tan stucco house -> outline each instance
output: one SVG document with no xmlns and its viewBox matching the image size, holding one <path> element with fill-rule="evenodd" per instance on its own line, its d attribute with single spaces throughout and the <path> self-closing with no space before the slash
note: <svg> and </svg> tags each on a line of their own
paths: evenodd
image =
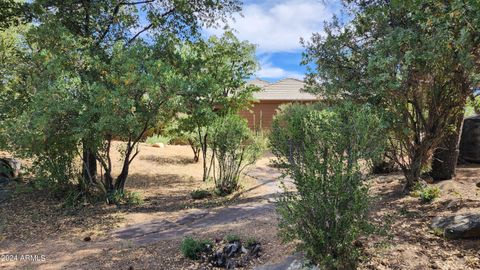
<svg viewBox="0 0 480 270">
<path fill-rule="evenodd" d="M 273 118 L 276 113 L 279 106 L 283 104 L 296 102 L 305 103 L 310 103 L 318 99 L 315 96 L 300 90 L 304 87 L 304 82 L 300 80 L 291 78 L 286 78 L 279 81 L 272 83 L 259 79 L 257 79 L 247 82 L 261 88 L 262 90 L 254 94 L 254 101 L 250 109 L 241 112 L 240 115 L 246 119 L 250 128 L 255 129 L 261 128 L 268 129 L 271 127 Z"/>
</svg>

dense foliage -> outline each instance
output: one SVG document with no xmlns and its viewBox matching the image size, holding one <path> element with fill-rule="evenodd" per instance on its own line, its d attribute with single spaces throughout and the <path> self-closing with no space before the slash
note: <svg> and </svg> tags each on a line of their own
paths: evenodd
<svg viewBox="0 0 480 270">
<path fill-rule="evenodd" d="M 444 1 L 367 1 L 344 1 L 353 19 L 347 24 L 336 19 L 325 27 L 325 35 L 315 34 L 309 42 L 305 42 L 306 50 L 305 63 L 315 64 L 308 77 L 309 91 L 334 99 L 344 99 L 371 104 L 388 112 L 391 124 L 389 155 L 400 167 L 406 176 L 407 182 L 406 188 L 411 189 L 420 176 L 423 169 L 427 167 L 432 153 L 451 132 L 458 138 L 459 128 L 467 97 L 472 94 L 472 88 L 479 83 L 480 35 L 474 26 L 480 23 L 478 1 L 464 1 L 460 0 Z M 453 139 L 453 149 L 458 145 L 458 140 Z M 445 165 L 452 163 L 445 160 Z"/>
<path fill-rule="evenodd" d="M 292 178 L 295 189 L 288 188 L 278 201 L 278 211 L 280 215 L 280 232 L 285 241 L 299 240 L 299 247 L 309 259 L 320 265 L 322 269 L 354 269 L 359 253 L 353 242 L 359 237 L 371 231 L 371 226 L 368 220 L 369 199 L 368 188 L 361 174 L 361 160 L 369 161 L 381 152 L 381 145 L 377 143 L 382 134 L 382 123 L 370 108 L 355 106 L 348 102 L 340 106 L 331 107 L 294 105 L 286 108 L 275 118 L 270 138 L 273 153 L 278 157 L 280 167 L 285 169 L 285 173 Z"/>
<path fill-rule="evenodd" d="M 25 32 L 1 33 L 8 37 L 1 43 L 2 69 L 9 72 L 2 74 L 0 99 L 2 103 L 2 140 L 8 149 L 33 160 L 37 176 L 46 180 L 47 187 L 74 188 L 84 195 L 101 191 L 108 198 L 117 198 L 119 194 L 125 194 L 124 189 L 130 165 L 138 153 L 138 144 L 145 136 L 146 131 L 156 126 L 163 117 L 175 114 L 180 94 L 190 89 L 197 89 L 185 75 L 181 50 L 188 47 L 198 47 L 194 60 L 199 63 L 206 59 L 201 57 L 213 53 L 202 39 L 198 30 L 205 25 L 212 26 L 240 9 L 239 2 L 235 0 L 185 2 L 165 0 L 136 1 L 50 1 L 37 0 L 22 4 L 35 21 Z M 117 176 L 110 155 L 113 140 L 120 140 L 121 166 Z M 229 74 L 218 74 L 209 81 L 234 79 L 236 65 Z M 232 56 L 230 51 L 224 52 L 223 58 L 217 58 L 217 66 L 232 57 L 238 57 L 238 49 Z M 196 65 L 196 69 L 205 71 L 207 66 Z"/>
</svg>

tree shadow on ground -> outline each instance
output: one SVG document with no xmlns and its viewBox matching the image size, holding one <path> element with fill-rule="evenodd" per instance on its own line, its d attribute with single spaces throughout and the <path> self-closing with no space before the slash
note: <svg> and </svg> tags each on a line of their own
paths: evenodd
<svg viewBox="0 0 480 270">
<path fill-rule="evenodd" d="M 154 175 L 148 174 L 141 174 L 135 173 L 129 175 L 126 185 L 127 189 L 129 188 L 140 189 L 145 189 L 145 191 L 151 191 L 148 189 L 157 188 L 161 191 L 168 189 L 189 190 L 197 185 L 200 180 L 198 180 L 192 177 L 176 174 L 158 174 Z"/>
<path fill-rule="evenodd" d="M 58 269 L 62 268 L 71 269 L 196 269 L 200 267 L 198 261 L 193 261 L 182 256 L 179 249 L 183 234 L 174 234 L 175 239 L 161 240 L 143 244 L 128 240 L 111 239 L 107 241 L 100 239 L 94 239 L 90 242 L 80 242 L 73 245 L 64 241 L 51 241 L 47 250 L 39 253 L 45 254 L 48 250 L 46 262 L 18 262 L 16 269 L 36 269 L 41 268 Z M 249 265 L 243 269 L 251 269 L 256 265 L 264 264 L 272 260 L 276 260 L 292 252 L 292 245 L 284 244 L 276 237 L 276 230 L 270 228 L 275 228 L 277 222 L 269 216 L 270 220 L 264 220 L 259 224 L 258 220 L 245 219 L 238 223 L 227 226 L 215 226 L 187 233 L 195 238 L 213 240 L 222 239 L 227 235 L 234 234 L 240 236 L 243 241 L 253 237 L 260 242 L 263 250 L 260 258 L 251 261 Z M 33 252 L 33 247 L 23 247 L 18 249 L 10 250 L 12 253 Z"/>
<path fill-rule="evenodd" d="M 382 181 L 382 178 L 376 180 L 375 198 L 371 210 L 371 218 L 378 227 L 384 227 L 386 231 L 387 241 L 384 237 L 381 241 L 387 242 L 390 249 L 394 250 L 401 245 L 399 251 L 393 251 L 386 260 L 394 266 L 395 257 L 398 252 L 406 252 L 404 249 L 412 251 L 413 246 L 417 256 L 425 256 L 430 260 L 443 261 L 446 256 L 458 254 L 461 257 L 469 255 L 475 257 L 480 246 L 480 242 L 476 239 L 450 240 L 436 234 L 430 227 L 431 222 L 434 217 L 448 215 L 453 215 L 462 210 L 467 211 L 478 211 L 480 204 L 480 200 L 462 198 L 450 199 L 450 197 L 444 199 L 441 197 L 431 203 L 422 203 L 419 198 L 414 198 L 403 193 L 403 176 L 397 174 L 392 180 Z M 467 179 L 468 175 L 462 173 L 462 177 L 457 182 L 462 184 L 470 185 L 471 180 Z M 382 252 L 376 251 L 373 256 L 377 255 Z"/>
<path fill-rule="evenodd" d="M 215 196 L 200 200 L 193 200 L 190 195 L 190 192 L 198 188 L 198 184 L 200 180 L 175 174 L 159 174 L 155 175 L 135 174 L 131 174 L 127 182 L 127 190 L 137 191 L 144 196 L 144 203 L 136 206 L 120 206 L 130 212 L 150 213 L 157 212 L 174 212 L 190 208 L 195 208 L 206 209 L 237 204 L 258 202 L 263 200 L 267 200 L 276 196 L 276 193 L 246 197 L 247 194 L 262 187 L 276 182 L 276 180 L 265 180 L 258 184 L 246 189 L 241 189 L 228 196 Z"/>
<path fill-rule="evenodd" d="M 144 156 L 140 156 L 139 159 L 142 160 L 149 161 L 160 165 L 169 164 L 180 165 L 184 165 L 196 163 L 197 162 L 194 162 L 193 158 L 187 158 L 183 156 L 178 155 L 169 157 L 164 157 L 156 155 L 146 155 Z"/>
</svg>

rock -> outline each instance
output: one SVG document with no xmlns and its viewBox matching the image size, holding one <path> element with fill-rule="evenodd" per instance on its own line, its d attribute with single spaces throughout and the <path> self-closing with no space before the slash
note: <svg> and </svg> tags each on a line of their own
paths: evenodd
<svg viewBox="0 0 480 270">
<path fill-rule="evenodd" d="M 0 158 L 0 176 L 12 179 L 18 177 L 21 167 L 21 163 L 17 159 L 11 158 Z"/>
<path fill-rule="evenodd" d="M 241 252 L 245 254 L 249 253 L 249 250 L 242 246 L 241 248 Z"/>
<path fill-rule="evenodd" d="M 262 248 L 260 243 L 255 243 L 254 245 L 250 246 L 250 255 L 254 257 L 259 257 L 259 253 L 261 252 Z"/>
<path fill-rule="evenodd" d="M 212 266 L 217 267 L 225 267 L 226 263 L 226 258 L 223 252 L 217 251 L 219 252 L 215 252 L 209 259 L 209 263 L 210 262 Z"/>
<path fill-rule="evenodd" d="M 213 246 L 209 244 L 208 243 L 205 247 L 203 252 L 207 254 L 208 256 L 208 254 L 212 254 L 213 252 Z"/>
<path fill-rule="evenodd" d="M 83 240 L 86 242 L 87 242 L 91 241 L 91 237 L 89 236 L 85 237 Z"/>
<path fill-rule="evenodd" d="M 228 258 L 234 257 L 237 253 L 241 251 L 241 247 L 242 247 L 240 242 L 238 241 L 234 241 L 233 243 L 229 244 L 228 244 L 224 247 L 223 252 Z"/>
<path fill-rule="evenodd" d="M 463 214 L 465 215 L 460 215 L 445 217 L 435 217 L 432 221 L 431 225 L 432 229 L 437 229 L 443 230 L 445 237 L 452 239 L 471 238 L 475 238 L 480 237 L 480 214 Z"/>
<path fill-rule="evenodd" d="M 297 254 L 298 255 L 289 256 L 285 258 L 283 262 L 275 264 L 255 267 L 254 270 L 319 270 L 318 266 L 313 266 L 308 264 L 303 257 Z"/>
<path fill-rule="evenodd" d="M 459 208 L 461 204 L 458 200 L 452 200 L 447 204 L 446 208 L 448 209 L 452 209 Z"/>
<path fill-rule="evenodd" d="M 475 116 L 469 117 L 464 119 L 463 127 L 461 136 L 459 149 L 460 151 L 459 156 L 459 160 L 476 163 L 480 163 L 480 114 Z"/>
<path fill-rule="evenodd" d="M 8 160 L 3 158 L 1 159 L 0 160 L 0 177 L 7 178 L 13 178 L 14 174 L 14 171 L 12 167 L 8 161 L 6 161 Z"/>
<path fill-rule="evenodd" d="M 153 146 L 152 147 L 160 148 L 164 148 L 166 146 L 162 143 L 155 143 L 151 145 Z"/>
<path fill-rule="evenodd" d="M 231 259 L 227 259 L 227 261 L 225 265 L 225 268 L 228 269 L 234 269 L 236 265 L 236 262 L 235 261 Z"/>
<path fill-rule="evenodd" d="M 479 181 L 476 185 L 479 189 L 480 187 L 480 183 Z"/>
</svg>

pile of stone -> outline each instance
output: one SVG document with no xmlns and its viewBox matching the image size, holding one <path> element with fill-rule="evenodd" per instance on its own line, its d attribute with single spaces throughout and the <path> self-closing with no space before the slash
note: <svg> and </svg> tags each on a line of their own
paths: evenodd
<svg viewBox="0 0 480 270">
<path fill-rule="evenodd" d="M 243 245 L 241 240 L 233 240 L 223 244 L 217 245 L 220 247 L 216 249 L 210 246 L 203 252 L 202 257 L 203 265 L 208 267 L 212 267 L 228 269 L 232 269 L 246 267 L 252 259 L 258 258 L 262 249 L 261 244 L 257 242 L 251 242 L 247 244 Z"/>
</svg>

